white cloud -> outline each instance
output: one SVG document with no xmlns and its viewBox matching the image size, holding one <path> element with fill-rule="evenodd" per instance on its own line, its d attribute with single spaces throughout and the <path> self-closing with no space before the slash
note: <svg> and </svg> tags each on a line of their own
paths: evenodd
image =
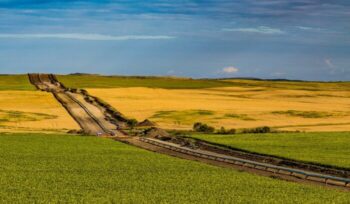
<svg viewBox="0 0 350 204">
<path fill-rule="evenodd" d="M 297 28 L 304 31 L 311 32 L 316 32 L 330 34 L 341 34 L 343 33 L 338 31 L 332 30 L 328 30 L 323 28 L 315 27 L 298 26 L 297 26 L 295 27 Z"/>
<path fill-rule="evenodd" d="M 325 59 L 324 61 L 325 63 L 328 67 L 328 68 L 332 69 L 336 68 L 335 67 L 331 59 L 327 58 L 329 59 Z"/>
<path fill-rule="evenodd" d="M 295 27 L 301 30 L 308 31 L 325 31 L 323 29 L 319 28 L 311 27 L 301 26 L 297 26 Z"/>
<path fill-rule="evenodd" d="M 47 38 L 64 39 L 81 40 L 102 41 L 115 41 L 136 40 L 163 40 L 172 39 L 176 38 L 174 36 L 160 35 L 131 35 L 115 36 L 111 35 L 93 34 L 75 33 L 71 33 L 65 34 L 67 33 L 49 34 L 43 33 L 41 34 L 0 34 L 0 38 L 26 39 L 43 39 Z"/>
<path fill-rule="evenodd" d="M 343 67 L 344 68 L 340 67 L 339 67 L 334 64 L 332 59 L 331 58 L 327 58 L 323 60 L 325 61 L 323 62 L 327 65 L 327 69 L 329 73 L 333 75 L 336 74 L 341 74 L 348 73 L 348 71 Z"/>
<path fill-rule="evenodd" d="M 315 30 L 315 28 L 311 27 L 300 26 L 296 26 L 296 28 L 303 30 Z"/>
<path fill-rule="evenodd" d="M 231 74 L 236 73 L 240 70 L 238 68 L 231 66 L 227 67 L 226 67 L 222 69 L 222 73 Z"/>
<path fill-rule="evenodd" d="M 252 28 L 229 28 L 223 29 L 223 31 L 240 32 L 253 33 L 268 34 L 272 35 L 277 34 L 284 34 L 285 32 L 280 29 L 276 28 L 274 28 L 263 26 L 258 26 L 260 27 Z"/>
</svg>

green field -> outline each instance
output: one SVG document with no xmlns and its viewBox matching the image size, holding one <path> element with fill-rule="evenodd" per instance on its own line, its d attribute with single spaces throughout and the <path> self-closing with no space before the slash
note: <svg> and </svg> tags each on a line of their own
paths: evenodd
<svg viewBox="0 0 350 204">
<path fill-rule="evenodd" d="M 0 90 L 35 90 L 35 87 L 30 84 L 29 80 L 27 75 L 0 75 Z"/>
<path fill-rule="evenodd" d="M 334 82 L 330 83 L 318 82 L 279 81 L 249 80 L 238 79 L 230 80 L 204 79 L 199 80 L 187 78 L 164 77 L 124 76 L 112 76 L 90 75 L 58 75 L 58 79 L 68 87 L 77 88 L 107 88 L 130 87 L 144 87 L 155 88 L 178 89 L 198 89 L 203 88 L 226 87 L 239 87 L 254 88 L 256 87 L 270 89 L 280 89 L 303 90 L 317 91 L 326 90 L 350 90 L 350 82 Z M 35 90 L 35 87 L 32 86 L 29 81 L 27 75 L 0 75 L 0 90 Z"/>
<path fill-rule="evenodd" d="M 346 82 L 329 83 L 317 82 L 305 82 L 283 81 L 244 80 L 237 79 L 233 80 L 201 79 L 199 80 L 187 78 L 164 77 L 124 76 L 111 76 L 89 75 L 59 75 L 57 78 L 67 86 L 75 88 L 107 88 L 130 87 L 144 87 L 155 88 L 178 89 L 196 89 L 203 88 L 226 87 L 240 87 L 253 88 L 258 87 L 262 88 L 283 89 L 306 90 L 318 91 L 323 90 L 350 90 L 350 83 Z M 35 88 L 29 82 L 27 75 L 0 75 L 0 90 L 34 90 Z"/>
<path fill-rule="evenodd" d="M 229 80 L 225 80 L 223 81 L 228 81 L 237 85 L 235 86 L 246 87 L 263 87 L 267 89 L 290 90 L 295 90 L 316 91 L 349 91 L 350 89 L 350 82 L 329 82 L 307 81 L 297 81 L 275 80 L 249 80 L 235 79 L 231 79 Z M 308 95 L 305 96 L 308 97 Z"/>
<path fill-rule="evenodd" d="M 222 79 L 193 79 L 187 78 L 165 77 L 127 76 L 113 76 L 91 75 L 58 75 L 58 79 L 68 87 L 81 88 L 108 88 L 131 87 L 165 88 L 168 89 L 198 89 L 203 88 L 226 87 L 264 88 L 267 89 L 303 90 L 316 91 L 339 90 L 341 91 L 350 90 L 350 82 L 315 82 L 293 81 L 280 81 L 258 80 L 236 79 L 230 79 L 226 80 Z"/>
<path fill-rule="evenodd" d="M 196 89 L 201 88 L 224 87 L 231 86 L 234 84 L 231 82 L 226 82 L 218 80 L 197 80 L 186 78 L 159 77 L 140 77 L 134 76 L 132 77 L 114 76 L 84 75 L 60 75 L 56 78 L 68 87 L 79 88 L 108 88 L 131 87 L 143 87 L 154 88 L 177 89 Z"/>
<path fill-rule="evenodd" d="M 196 134 L 191 136 L 194 137 L 212 142 L 229 146 L 254 152 L 283 157 L 298 160 L 322 164 L 348 168 L 350 169 L 350 149 L 348 144 L 350 143 L 350 132 L 325 132 L 323 133 L 286 133 L 264 134 L 248 134 L 226 135 L 216 135 Z"/>
<path fill-rule="evenodd" d="M 87 203 L 241 203 L 345 203 L 350 201 L 350 194 L 330 189 L 287 182 L 222 168 L 207 165 L 191 161 L 183 160 L 150 152 L 119 143 L 110 139 L 90 137 L 58 135 L 18 134 L 0 134 L 0 203 Z"/>
</svg>

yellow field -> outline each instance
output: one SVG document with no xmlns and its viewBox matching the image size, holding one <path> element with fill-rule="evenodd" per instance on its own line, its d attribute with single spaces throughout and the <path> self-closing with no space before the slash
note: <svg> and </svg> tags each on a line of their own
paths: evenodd
<svg viewBox="0 0 350 204">
<path fill-rule="evenodd" d="M 2 132 L 41 131 L 39 132 L 63 131 L 65 132 L 69 129 L 80 129 L 79 127 L 66 111 L 56 100 L 51 94 L 45 92 L 35 91 L 0 91 L 0 131 Z"/>
<path fill-rule="evenodd" d="M 280 88 L 255 87 L 251 88 L 243 87 L 225 87 L 223 88 L 195 89 L 178 90 L 180 89 L 132 88 L 92 89 L 88 89 L 89 93 L 98 97 L 104 100 L 129 117 L 141 120 L 148 118 L 158 123 L 158 125 L 165 128 L 188 129 L 192 128 L 193 122 L 204 122 L 215 127 L 238 128 L 265 126 L 275 127 L 285 130 L 318 131 L 350 131 L 350 93 L 341 89 L 329 90 L 303 90 Z"/>
</svg>

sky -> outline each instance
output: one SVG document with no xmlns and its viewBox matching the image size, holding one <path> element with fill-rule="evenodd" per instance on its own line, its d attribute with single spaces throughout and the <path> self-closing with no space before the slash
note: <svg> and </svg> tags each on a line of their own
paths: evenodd
<svg viewBox="0 0 350 204">
<path fill-rule="evenodd" d="M 168 0 L 147 0 L 143 1 L 125 0 L 116 1 L 110 0 L 94 0 L 90 1 L 78 0 L 0 0 L 0 74 L 37 72 L 54 73 L 96 73 L 110 75 L 137 75 L 182 76 L 197 78 L 246 77 L 333 81 L 350 81 L 350 0 Z"/>
</svg>

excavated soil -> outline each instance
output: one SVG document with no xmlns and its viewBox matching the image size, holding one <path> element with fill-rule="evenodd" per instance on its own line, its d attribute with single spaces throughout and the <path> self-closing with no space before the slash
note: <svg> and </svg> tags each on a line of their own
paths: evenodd
<svg viewBox="0 0 350 204">
<path fill-rule="evenodd" d="M 107 118 L 106 113 L 108 112 L 104 106 L 100 106 L 96 103 L 92 103 L 88 100 L 86 100 L 86 95 L 67 89 L 64 85 L 57 81 L 56 77 L 54 75 L 46 74 L 29 74 L 29 78 L 31 83 L 35 85 L 39 90 L 51 92 L 54 96 L 62 105 L 67 111 L 75 120 L 80 126 L 85 134 L 96 135 L 102 136 L 103 135 L 124 135 L 123 132 L 119 131 L 117 125 L 113 123 Z"/>
</svg>

